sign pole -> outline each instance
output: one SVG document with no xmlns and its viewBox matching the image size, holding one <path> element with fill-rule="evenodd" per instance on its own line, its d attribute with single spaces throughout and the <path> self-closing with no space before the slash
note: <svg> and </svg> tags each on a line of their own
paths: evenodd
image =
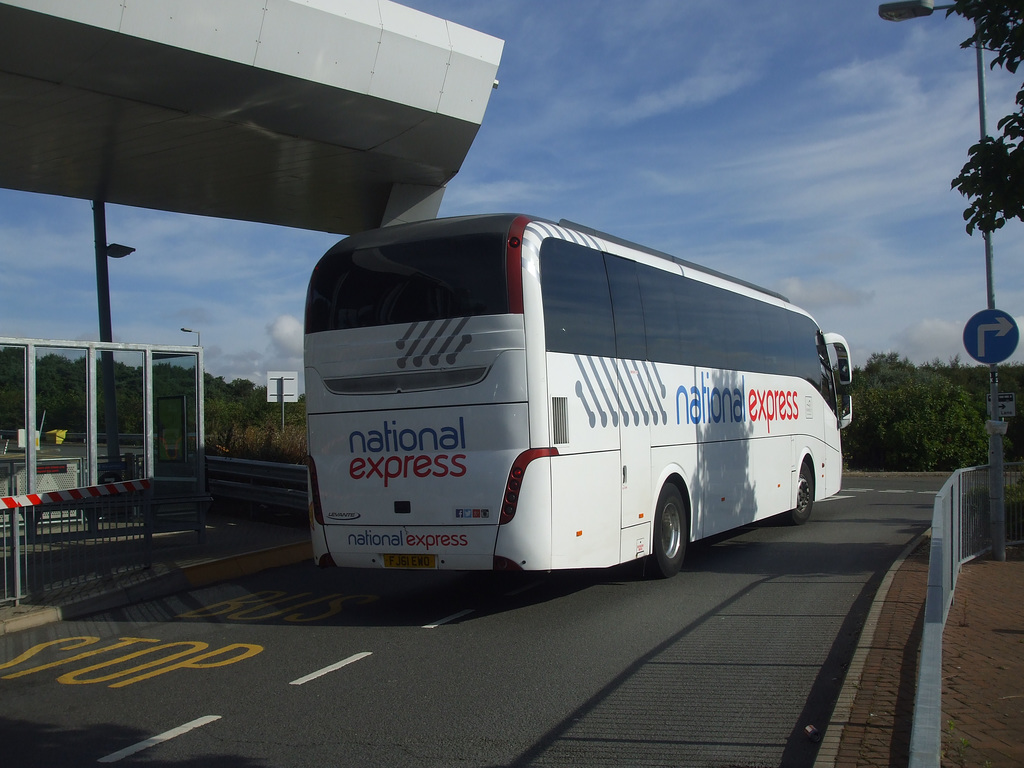
<svg viewBox="0 0 1024 768">
<path fill-rule="evenodd" d="M 285 402 L 298 402 L 298 372 L 292 371 L 285 372 L 277 371 L 269 371 L 267 375 L 267 402 L 280 402 L 281 412 L 281 429 L 283 434 L 285 427 Z"/>
<path fill-rule="evenodd" d="M 1001 420 L 999 413 L 998 365 L 993 363 L 990 367 L 990 380 L 992 404 L 990 410 L 990 419 L 987 424 L 989 433 L 990 499 L 992 550 L 993 561 L 1005 562 L 1006 533 L 1005 525 L 1004 472 L 1003 435 L 1006 430 L 1006 423 Z"/>
<path fill-rule="evenodd" d="M 1000 562 L 1005 561 L 1005 518 L 1004 495 L 1003 438 L 1007 426 L 999 417 L 998 392 L 998 360 L 993 360 L 990 365 L 990 383 L 992 403 L 987 428 L 989 433 L 990 515 L 993 559 Z M 979 101 L 979 119 L 981 140 L 988 138 L 986 110 L 985 63 L 980 29 L 975 19 L 975 39 Z M 987 308 L 992 312 L 996 309 L 995 301 L 993 259 L 992 231 L 983 231 L 986 271 Z"/>
<path fill-rule="evenodd" d="M 999 404 L 998 363 L 1007 359 L 1015 352 L 1019 339 L 1019 330 L 1013 317 L 991 306 L 969 318 L 964 330 L 963 339 L 965 349 L 972 358 L 989 366 L 990 376 L 990 402 L 986 427 L 989 437 L 989 501 L 992 547 L 992 558 L 997 561 L 1005 561 L 1005 515 L 1003 437 L 1007 429 L 1007 424 L 1001 417 Z M 995 303 L 990 293 L 989 304 Z M 989 271 L 992 264 L 987 261 Z"/>
</svg>

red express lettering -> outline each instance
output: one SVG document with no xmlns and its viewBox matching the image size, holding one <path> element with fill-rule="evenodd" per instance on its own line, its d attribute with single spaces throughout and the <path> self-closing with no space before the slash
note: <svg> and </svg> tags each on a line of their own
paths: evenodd
<svg viewBox="0 0 1024 768">
<path fill-rule="evenodd" d="M 752 390 L 748 394 L 748 411 L 751 422 L 762 421 L 766 422 L 768 432 L 771 433 L 771 422 L 778 420 L 796 420 L 799 416 L 798 393 L 794 391 L 770 390 Z"/>
<path fill-rule="evenodd" d="M 432 477 L 463 477 L 467 471 L 465 462 L 467 455 L 462 453 L 451 455 L 447 454 L 427 455 L 400 455 L 356 457 L 350 461 L 349 475 L 354 480 L 372 479 L 377 478 L 383 481 L 383 486 L 387 488 L 391 480 L 412 477 L 421 478 Z"/>
<path fill-rule="evenodd" d="M 467 534 L 408 534 L 406 538 L 408 547 L 417 547 L 422 546 L 428 551 L 433 547 L 464 547 L 469 545 Z"/>
</svg>

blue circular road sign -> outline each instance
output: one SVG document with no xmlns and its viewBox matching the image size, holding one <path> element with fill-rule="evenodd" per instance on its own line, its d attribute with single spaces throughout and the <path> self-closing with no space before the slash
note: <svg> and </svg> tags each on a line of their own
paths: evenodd
<svg viewBox="0 0 1024 768">
<path fill-rule="evenodd" d="M 970 356 L 979 362 L 991 365 L 1001 363 L 1013 354 L 1019 342 L 1019 329 L 1012 316 L 998 309 L 988 309 L 977 313 L 969 319 L 964 329 L 963 338 L 964 347 Z"/>
</svg>

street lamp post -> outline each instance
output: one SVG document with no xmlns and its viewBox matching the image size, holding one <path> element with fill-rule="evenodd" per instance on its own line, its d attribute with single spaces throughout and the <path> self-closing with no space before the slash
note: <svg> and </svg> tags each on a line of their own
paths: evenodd
<svg viewBox="0 0 1024 768">
<path fill-rule="evenodd" d="M 181 327 L 180 331 L 187 333 L 195 333 L 197 337 L 196 344 L 195 346 L 201 347 L 201 336 L 200 331 L 189 328 Z"/>
<path fill-rule="evenodd" d="M 109 283 L 108 258 L 122 258 L 133 252 L 134 248 L 116 243 L 108 244 L 106 238 L 105 203 L 101 200 L 95 200 L 93 204 L 93 212 L 100 342 L 112 342 L 112 330 Z M 115 373 L 113 351 L 103 349 L 100 354 L 103 384 L 105 421 L 107 437 L 107 466 L 120 465 L 119 428 L 116 399 Z"/>
<path fill-rule="evenodd" d="M 989 480 L 990 516 L 993 560 L 1005 562 L 1005 521 L 1003 437 L 1005 428 L 999 415 L 998 364 L 990 364 L 990 399 L 989 420 L 986 426 L 989 434 Z M 951 10 L 955 5 L 934 6 L 932 0 L 905 0 L 901 2 L 888 3 L 878 6 L 879 17 L 889 21 L 899 21 L 931 15 L 936 10 Z M 979 103 L 980 136 L 982 140 L 988 138 L 986 110 L 986 98 L 983 48 L 976 21 L 975 25 L 976 37 L 975 41 Z M 985 254 L 987 305 L 989 310 L 995 310 L 992 233 L 983 230 Z"/>
</svg>

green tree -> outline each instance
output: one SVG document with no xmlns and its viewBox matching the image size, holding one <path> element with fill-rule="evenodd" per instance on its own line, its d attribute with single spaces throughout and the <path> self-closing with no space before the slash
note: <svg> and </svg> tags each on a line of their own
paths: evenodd
<svg viewBox="0 0 1024 768">
<path fill-rule="evenodd" d="M 1016 95 L 1017 111 L 1000 119 L 997 124 L 1000 136 L 983 138 L 969 149 L 969 160 L 951 184 L 969 199 L 970 206 L 964 211 L 967 233 L 972 234 L 975 229 L 990 233 L 1000 228 L 1011 218 L 1024 220 L 1024 101 L 1024 85 Z M 975 46 L 979 41 L 984 49 L 996 52 L 991 67 L 1001 67 L 1012 74 L 1016 73 L 1024 55 L 1024 3 L 1019 0 L 958 0 L 949 14 L 956 13 L 975 23 L 976 33 L 962 43 L 963 48 Z"/>
<path fill-rule="evenodd" d="M 300 462 L 305 455 L 305 397 L 301 395 L 298 403 L 285 403 L 285 427 L 282 431 L 280 404 L 267 403 L 267 389 L 247 379 L 236 379 L 230 382 L 206 373 L 204 382 L 205 394 L 206 446 L 211 454 L 271 461 Z"/>
<path fill-rule="evenodd" d="M 979 402 L 965 387 L 926 367 L 919 368 L 905 358 L 891 353 L 871 355 L 863 370 L 855 371 L 853 390 L 855 419 L 844 433 L 844 451 L 852 468 L 897 471 L 949 471 L 986 462 L 987 439 L 984 432 L 983 399 Z"/>
</svg>

